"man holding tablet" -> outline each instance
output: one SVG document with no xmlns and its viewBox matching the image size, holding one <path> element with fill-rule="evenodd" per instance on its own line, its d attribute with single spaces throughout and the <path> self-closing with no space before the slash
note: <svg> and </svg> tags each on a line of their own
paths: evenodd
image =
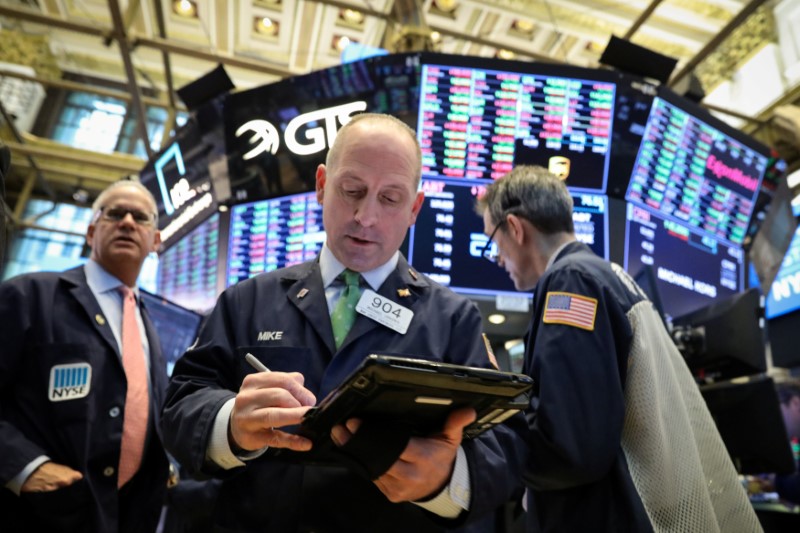
<svg viewBox="0 0 800 533">
<path fill-rule="evenodd" d="M 218 528 L 240 531 L 373 531 L 424 532 L 463 526 L 480 532 L 493 531 L 493 510 L 521 493 L 520 473 L 525 449 L 523 437 L 502 425 L 466 442 L 461 431 L 475 420 L 473 409 L 453 410 L 438 433 L 424 437 L 411 437 L 387 464 L 388 469 L 361 476 L 358 469 L 316 460 L 311 442 L 292 431 L 311 407 L 333 390 L 373 352 L 392 353 L 469 366 L 490 366 L 477 309 L 470 301 L 442 287 L 412 269 L 398 250 L 423 203 L 423 193 L 418 191 L 422 159 L 414 131 L 398 120 L 386 115 L 363 114 L 355 117 L 341 129 L 316 177 L 317 198 L 322 206 L 327 241 L 317 260 L 254 277 L 226 290 L 219 300 L 195 344 L 176 365 L 164 410 L 163 429 L 168 449 L 191 471 L 224 479 L 215 515 Z M 386 450 L 397 446 L 390 432 L 353 421 L 334 427 L 332 441 L 347 448 L 361 440 L 358 450 Z M 244 356 L 249 353 L 270 371 L 255 372 Z"/>
</svg>

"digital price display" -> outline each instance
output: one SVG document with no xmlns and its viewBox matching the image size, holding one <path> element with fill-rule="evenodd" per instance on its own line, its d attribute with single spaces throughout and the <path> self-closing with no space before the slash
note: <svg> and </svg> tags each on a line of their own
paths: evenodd
<svg viewBox="0 0 800 533">
<path fill-rule="evenodd" d="M 301 263 L 314 258 L 319 253 L 325 240 L 321 207 L 317 202 L 315 192 L 288 196 L 233 206 L 231 212 L 226 273 L 226 285 L 229 286 L 258 274 Z"/>
<path fill-rule="evenodd" d="M 472 182 L 425 179 L 421 185 L 425 195 L 425 202 L 410 233 L 408 260 L 415 268 L 439 283 L 461 293 L 489 296 L 508 293 L 519 294 L 505 271 L 482 257 L 481 253 L 488 240 L 483 227 L 483 219 L 474 212 L 476 198 L 485 191 L 486 184 Z M 573 196 L 575 207 L 573 215 L 577 237 L 601 257 L 608 258 L 607 245 L 607 198 L 601 195 L 578 194 Z"/>
<path fill-rule="evenodd" d="M 624 261 L 625 270 L 635 276 L 646 265 L 652 265 L 665 314 L 676 317 L 706 306 L 717 300 L 732 296 L 743 289 L 744 277 L 744 252 L 741 248 L 730 245 L 699 230 L 680 224 L 673 220 L 659 215 L 643 207 L 628 203 L 627 208 L 626 239 Z"/>
<path fill-rule="evenodd" d="M 608 199 L 606 195 L 585 194 L 573 194 L 573 221 L 576 238 L 588 246 L 599 256 L 607 260 L 609 256 L 608 245 Z"/>
<path fill-rule="evenodd" d="M 204 313 L 214 306 L 217 294 L 219 225 L 219 215 L 215 213 L 165 251 L 159 255 L 156 286 L 159 295 L 177 304 L 197 312 Z"/>
<path fill-rule="evenodd" d="M 650 208 L 673 220 L 733 245 L 741 246 L 745 238 L 757 195 L 768 161 L 768 157 L 658 96 L 654 101 L 626 195 L 627 200 Z"/>
<path fill-rule="evenodd" d="M 464 67 L 451 67 L 439 65 L 423 65 L 421 77 L 420 108 L 417 131 L 423 154 L 423 178 L 497 179 L 519 164 L 537 164 L 547 168 L 567 181 L 569 188 L 604 193 L 606 187 L 616 85 L 612 82 Z"/>
</svg>

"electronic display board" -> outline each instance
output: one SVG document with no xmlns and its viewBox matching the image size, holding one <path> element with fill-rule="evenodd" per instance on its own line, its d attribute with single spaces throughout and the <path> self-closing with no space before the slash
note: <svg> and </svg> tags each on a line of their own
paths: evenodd
<svg viewBox="0 0 800 533">
<path fill-rule="evenodd" d="M 410 233 L 408 259 L 416 269 L 457 292 L 474 295 L 489 296 L 506 293 L 519 294 L 505 271 L 483 258 L 481 253 L 488 239 L 483 230 L 483 219 L 474 212 L 475 200 L 485 191 L 486 183 L 455 180 L 425 180 L 421 184 L 426 196 L 424 204 Z M 601 195 L 573 193 L 574 209 L 573 217 L 577 237 L 601 257 L 608 258 L 607 235 L 607 198 Z"/>
<path fill-rule="evenodd" d="M 216 212 L 159 256 L 156 286 L 157 294 L 193 311 L 204 313 L 213 308 L 218 294 L 218 245 L 220 234 L 220 215 Z"/>
<path fill-rule="evenodd" d="M 407 257 L 411 265 L 434 280 L 459 292 L 478 295 L 494 295 L 502 293 L 517 293 L 506 273 L 480 256 L 480 252 L 487 241 L 482 220 L 474 211 L 475 195 L 482 193 L 485 183 L 424 180 L 421 186 L 427 197 L 415 224 L 409 231 Z M 226 274 L 226 287 L 261 273 L 311 260 L 318 254 L 325 240 L 321 209 L 314 193 L 303 193 L 238 205 L 231 207 Z M 607 199 L 601 195 L 578 193 L 573 195 L 575 206 L 574 217 L 577 238 L 587 244 L 599 255 L 608 258 Z"/>
<path fill-rule="evenodd" d="M 762 180 L 768 164 L 768 150 L 754 141 L 747 141 L 707 113 L 702 114 L 688 102 L 665 98 L 666 90 L 654 99 L 625 199 L 646 206 L 667 218 L 735 246 L 743 245 Z"/>
<path fill-rule="evenodd" d="M 325 239 L 322 217 L 322 208 L 317 202 L 316 193 L 303 193 L 238 205 L 231 207 L 226 274 L 226 287 L 261 273 L 296 264 L 315 258 L 321 249 Z"/>
<path fill-rule="evenodd" d="M 224 148 L 221 133 L 210 133 L 201 128 L 196 117 L 191 117 L 176 133 L 172 142 L 149 160 L 139 174 L 140 181 L 153 195 L 157 204 L 162 243 L 165 248 L 169 248 L 217 210 L 218 204 L 214 183 L 215 177 L 209 165 L 216 153 Z M 221 180 L 226 181 L 228 176 L 223 176 Z"/>
<path fill-rule="evenodd" d="M 397 54 L 370 58 L 324 69 L 230 95 L 225 102 L 225 137 L 228 154 L 228 169 L 231 185 L 231 199 L 234 204 L 310 191 L 315 189 L 314 177 L 317 166 L 325 161 L 325 156 L 339 129 L 356 114 L 364 112 L 386 113 L 396 117 L 413 127 L 416 123 L 419 89 L 419 54 Z"/>
<path fill-rule="evenodd" d="M 795 231 L 788 249 L 783 259 L 767 295 L 765 306 L 765 315 L 768 320 L 791 312 L 800 308 L 800 226 Z"/>
<path fill-rule="evenodd" d="M 202 315 L 178 305 L 162 297 L 140 290 L 139 294 L 147 310 L 147 314 L 155 327 L 167 367 L 167 374 L 171 375 L 176 362 L 183 354 L 196 340 L 198 331 L 203 319 Z"/>
<path fill-rule="evenodd" d="M 626 238 L 624 254 L 624 269 L 635 275 L 647 264 L 653 267 L 657 285 L 666 315 L 676 317 L 710 304 L 718 299 L 732 296 L 743 289 L 744 277 L 744 252 L 742 248 L 730 245 L 699 230 L 679 223 L 644 207 L 628 203 L 626 217 Z"/>
<path fill-rule="evenodd" d="M 423 56 L 417 133 L 423 153 L 423 178 L 446 178 L 492 180 L 501 177 L 518 164 L 534 164 L 546 167 L 564 179 L 571 189 L 605 193 L 610 155 L 610 141 L 613 125 L 616 84 L 613 77 L 601 71 L 559 69 L 548 75 L 546 66 L 514 65 L 520 71 L 498 70 L 502 62 L 484 63 L 498 66 L 493 68 L 426 62 L 442 58 Z"/>
</svg>

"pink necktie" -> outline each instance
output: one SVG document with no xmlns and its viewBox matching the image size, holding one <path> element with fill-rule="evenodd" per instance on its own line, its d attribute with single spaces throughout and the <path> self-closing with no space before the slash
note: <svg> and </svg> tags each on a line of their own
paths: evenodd
<svg viewBox="0 0 800 533">
<path fill-rule="evenodd" d="M 148 397 L 148 380 L 146 372 L 145 357 L 136 316 L 136 303 L 133 290 L 125 285 L 119 289 L 123 296 L 122 341 L 122 359 L 127 381 L 127 392 L 124 410 L 123 431 L 120 454 L 118 484 L 119 488 L 129 481 L 138 470 L 141 464 L 148 423 L 149 402 Z"/>
</svg>

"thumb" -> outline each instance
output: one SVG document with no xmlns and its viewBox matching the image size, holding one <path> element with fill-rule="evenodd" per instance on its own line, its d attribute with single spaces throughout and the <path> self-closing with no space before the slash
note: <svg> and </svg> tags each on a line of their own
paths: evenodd
<svg viewBox="0 0 800 533">
<path fill-rule="evenodd" d="M 448 415 L 441 433 L 444 438 L 453 442 L 461 443 L 464 428 L 472 423 L 476 420 L 477 415 L 474 409 L 470 407 L 466 407 L 455 410 Z"/>
</svg>

